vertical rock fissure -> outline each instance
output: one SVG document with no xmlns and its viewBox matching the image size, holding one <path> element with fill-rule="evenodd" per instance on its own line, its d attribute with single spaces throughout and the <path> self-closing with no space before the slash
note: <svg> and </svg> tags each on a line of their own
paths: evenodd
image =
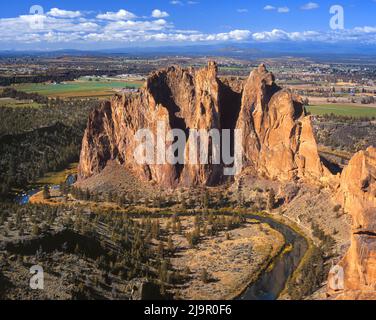
<svg viewBox="0 0 376 320">
<path fill-rule="evenodd" d="M 189 135 L 189 129 L 184 118 L 178 116 L 178 114 L 181 115 L 182 107 L 175 102 L 173 93 L 168 83 L 167 77 L 165 73 L 162 73 L 159 78 L 159 82 L 155 84 L 153 82 L 148 86 L 151 92 L 156 103 L 164 107 L 168 111 L 169 119 L 169 124 L 172 129 L 179 129 L 184 131 L 186 137 L 185 146 L 187 142 Z M 176 175 L 176 181 L 180 180 L 180 177 L 184 167 L 184 165 L 179 163 L 175 165 Z M 176 136 L 173 143 L 177 143 L 177 138 Z M 175 157 L 179 156 L 178 155 L 176 150 Z"/>
<path fill-rule="evenodd" d="M 224 84 L 221 80 L 219 80 L 220 95 L 220 123 L 222 129 L 229 129 L 231 134 L 230 141 L 230 154 L 233 158 L 234 155 L 235 141 L 235 135 L 234 131 L 240 115 L 242 95 L 242 91 L 238 92 L 234 90 L 228 85 Z M 221 153 L 222 151 L 222 145 L 221 147 Z"/>
</svg>

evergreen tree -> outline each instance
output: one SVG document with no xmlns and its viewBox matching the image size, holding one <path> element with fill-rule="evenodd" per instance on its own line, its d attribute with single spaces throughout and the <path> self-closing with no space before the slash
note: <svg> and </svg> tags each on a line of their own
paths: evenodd
<svg viewBox="0 0 376 320">
<path fill-rule="evenodd" d="M 209 280 L 209 275 L 206 269 L 204 269 L 206 268 L 202 269 L 200 276 L 201 281 L 206 284 L 209 283 L 210 279 Z"/>
<path fill-rule="evenodd" d="M 173 236 L 169 235 L 168 240 L 168 245 L 167 243 L 168 249 L 168 250 L 171 254 L 174 250 L 174 247 L 172 237 Z"/>
<path fill-rule="evenodd" d="M 46 200 L 50 199 L 51 197 L 50 191 L 48 186 L 46 185 L 45 184 L 43 191 L 43 198 Z"/>
<path fill-rule="evenodd" d="M 267 204 L 268 210 L 273 210 L 275 206 L 276 199 L 275 198 L 275 193 L 274 189 L 270 189 L 268 193 L 268 197 Z"/>
<path fill-rule="evenodd" d="M 158 249 L 158 253 L 161 258 L 163 258 L 164 254 L 164 246 L 162 241 L 160 241 L 159 244 Z"/>
<path fill-rule="evenodd" d="M 90 191 L 87 187 L 85 195 L 85 200 L 89 201 L 90 199 L 91 201 L 91 196 Z"/>
</svg>

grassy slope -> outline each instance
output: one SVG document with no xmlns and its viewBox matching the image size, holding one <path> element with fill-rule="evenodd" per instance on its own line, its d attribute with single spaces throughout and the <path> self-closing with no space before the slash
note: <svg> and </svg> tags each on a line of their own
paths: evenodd
<svg viewBox="0 0 376 320">
<path fill-rule="evenodd" d="M 66 179 L 68 175 L 75 174 L 77 173 L 78 163 L 73 163 L 69 165 L 69 167 L 64 170 L 56 172 L 52 172 L 48 173 L 43 177 L 37 180 L 36 183 L 38 185 L 57 185 L 64 182 Z"/>
</svg>

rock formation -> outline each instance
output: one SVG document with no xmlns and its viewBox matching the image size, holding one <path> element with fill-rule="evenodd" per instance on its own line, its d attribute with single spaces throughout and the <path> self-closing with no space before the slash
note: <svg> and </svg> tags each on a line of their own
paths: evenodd
<svg viewBox="0 0 376 320">
<path fill-rule="evenodd" d="M 207 67 L 197 71 L 178 67 L 173 67 L 153 73 L 147 80 L 146 84 L 138 94 L 115 95 L 111 101 L 103 104 L 100 110 L 94 111 L 90 117 L 83 141 L 80 161 L 79 172 L 81 179 L 89 177 L 101 171 L 109 160 L 116 160 L 146 180 L 165 186 L 174 186 L 179 183 L 190 184 L 209 184 L 219 183 L 221 175 L 219 166 L 197 165 L 187 166 L 167 164 L 162 159 L 154 164 L 138 165 L 134 158 L 134 151 L 138 143 L 135 139 L 136 132 L 141 129 L 148 129 L 154 134 L 155 142 L 157 138 L 157 123 L 164 123 L 164 132 L 174 129 L 180 129 L 187 133 L 189 129 L 221 129 L 221 116 L 219 99 L 221 84 L 217 77 L 217 67 L 215 63 L 209 63 Z M 166 149 L 173 143 L 167 141 Z M 189 142 L 185 147 L 189 149 Z M 158 153 L 157 147 L 154 154 Z"/>
<path fill-rule="evenodd" d="M 351 214 L 353 222 L 350 248 L 346 255 L 339 265 L 343 268 L 344 282 L 344 291 L 338 298 L 356 298 L 365 299 L 369 298 L 376 299 L 376 148 L 371 147 L 364 151 L 358 152 L 351 160 L 341 175 L 341 183 L 338 195 L 339 201 L 342 204 L 345 211 Z M 330 287 L 329 291 L 333 293 L 334 289 L 339 289 Z"/>
<path fill-rule="evenodd" d="M 320 159 L 309 116 L 306 116 L 300 97 L 276 85 L 274 76 L 262 64 L 243 82 L 237 79 L 219 79 L 217 75 L 217 65 L 211 61 L 207 67 L 198 70 L 173 67 L 158 71 L 149 76 L 144 87 L 137 93 L 116 95 L 90 115 L 82 146 L 79 169 L 79 179 L 83 180 L 99 173 L 104 169 L 109 161 L 116 161 L 142 179 L 166 187 L 174 187 L 178 185 L 218 185 L 226 179 L 223 173 L 224 164 L 190 164 L 186 161 L 182 164 L 167 164 L 163 162 L 154 164 L 138 164 L 134 157 L 134 151 L 139 143 L 135 138 L 136 132 L 141 129 L 149 129 L 157 141 L 158 123 L 162 123 L 166 130 L 181 129 L 188 135 L 190 129 L 239 129 L 242 133 L 243 169 L 255 174 L 282 181 L 301 180 L 312 183 L 330 183 L 345 211 L 353 216 L 353 230 L 351 246 L 340 265 L 343 269 L 345 281 L 342 297 L 354 298 L 376 296 L 376 148 L 370 148 L 355 155 L 343 172 L 339 184 L 338 178 L 331 175 Z M 192 147 L 191 141 L 187 135 L 183 155 L 185 161 Z M 167 147 L 173 144 L 173 140 L 166 143 Z M 330 293 L 337 288 L 329 288 Z M 153 153 L 157 154 L 159 150 L 155 149 Z"/>
<path fill-rule="evenodd" d="M 328 173 L 320 161 L 309 117 L 305 115 L 303 106 L 299 97 L 277 86 L 273 74 L 267 71 L 264 65 L 259 66 L 244 83 L 236 79 L 219 79 L 217 75 L 217 65 L 213 62 L 209 62 L 208 66 L 199 70 L 172 67 L 158 71 L 149 76 L 144 87 L 138 93 L 132 94 L 117 95 L 109 102 L 105 102 L 100 109 L 93 112 L 90 117 L 83 141 L 79 170 L 81 180 L 101 172 L 109 160 L 115 160 L 144 179 L 163 186 L 172 187 L 178 185 L 218 185 L 226 179 L 223 173 L 223 163 L 215 164 L 190 164 L 187 158 L 192 146 L 191 140 L 187 137 L 184 154 L 185 159 L 184 164 L 137 164 L 133 156 L 136 146 L 135 133 L 140 129 L 150 129 L 157 141 L 157 123 L 164 122 L 165 130 L 182 129 L 188 136 L 190 129 L 203 129 L 208 131 L 212 129 L 242 129 L 245 168 L 250 168 L 256 173 L 281 180 L 304 179 L 321 179 Z M 169 141 L 167 148 L 174 142 Z M 214 154 L 209 153 L 209 159 Z"/>
<path fill-rule="evenodd" d="M 275 84 L 273 74 L 267 71 L 264 65 L 260 65 L 257 69 L 253 71 L 245 83 L 240 114 L 236 127 L 244 132 L 243 145 L 245 164 L 255 168 L 257 172 L 270 178 L 285 181 L 290 181 L 299 178 L 313 178 L 313 180 L 319 180 L 330 174 L 321 163 L 312 129 L 310 118 L 305 115 L 301 98 L 287 90 L 283 90 Z"/>
</svg>

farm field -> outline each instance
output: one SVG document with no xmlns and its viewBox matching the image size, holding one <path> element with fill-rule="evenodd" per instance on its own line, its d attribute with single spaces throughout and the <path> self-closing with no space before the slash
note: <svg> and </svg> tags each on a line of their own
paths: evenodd
<svg viewBox="0 0 376 320">
<path fill-rule="evenodd" d="M 327 104 L 325 105 L 314 105 L 306 107 L 308 111 L 315 115 L 333 114 L 341 116 L 358 117 L 376 117 L 376 107 L 366 106 L 361 106 L 341 104 Z"/>
<path fill-rule="evenodd" d="M 26 100 L 18 100 L 11 98 L 0 98 L 0 107 L 20 108 L 39 108 L 41 105 L 35 102 L 33 102 Z"/>
<path fill-rule="evenodd" d="M 240 66 L 234 66 L 232 67 L 220 67 L 220 71 L 243 71 L 244 69 L 244 67 Z M 248 71 L 247 69 L 246 71 Z"/>
<path fill-rule="evenodd" d="M 141 82 L 135 81 L 128 82 L 122 81 L 108 81 L 104 80 L 98 81 L 79 80 L 75 81 L 58 84 L 48 83 L 24 84 L 16 85 L 15 89 L 29 93 L 37 93 L 45 96 L 52 97 L 72 98 L 77 97 L 105 97 L 113 95 L 116 90 L 128 87 L 134 87 L 138 88 L 142 86 Z"/>
</svg>

